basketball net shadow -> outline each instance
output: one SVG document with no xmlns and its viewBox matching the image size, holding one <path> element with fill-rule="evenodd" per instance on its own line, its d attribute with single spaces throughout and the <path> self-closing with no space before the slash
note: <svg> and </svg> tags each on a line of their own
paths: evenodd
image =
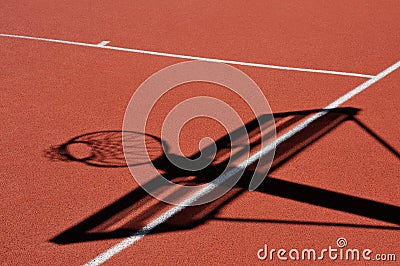
<svg viewBox="0 0 400 266">
<path fill-rule="evenodd" d="M 107 239 L 128 237 L 170 208 L 171 206 L 152 197 L 140 187 L 138 187 L 111 204 L 51 239 L 50 241 L 59 244 L 64 244 Z M 282 180 L 267 177 L 256 191 L 309 204 L 341 211 L 395 224 L 396 226 L 381 227 L 385 229 L 399 230 L 400 218 L 393 214 L 400 213 L 399 207 L 366 199 Z M 105 167 L 126 167 L 122 146 L 122 131 L 101 131 L 78 136 L 63 144 L 52 148 L 47 154 L 50 159 L 81 162 L 92 166 Z M 323 137 L 346 121 L 353 121 L 399 158 L 399 153 L 370 130 L 355 117 L 359 110 L 354 108 L 335 108 L 277 147 L 270 172 L 274 171 L 294 157 L 303 150 Z M 214 162 L 207 168 L 194 172 L 185 171 L 172 165 L 160 150 L 162 140 L 157 137 L 145 134 L 153 165 L 169 180 L 184 185 L 196 185 L 208 183 L 220 175 L 228 163 L 229 159 L 237 154 L 230 154 L 230 136 L 241 138 L 234 132 L 241 132 L 242 128 L 224 136 L 216 141 L 217 151 Z M 220 209 L 243 193 L 246 192 L 255 167 L 255 163 L 247 167 L 236 186 L 223 196 L 207 204 L 187 207 L 151 232 L 155 233 L 189 229 L 195 227 L 213 218 Z M 322 110 L 308 110 L 274 114 L 277 134 L 287 131 L 306 117 L 316 113 Z M 258 151 L 261 140 L 261 127 L 271 119 L 271 115 L 265 115 L 251 121 L 244 126 L 248 133 L 252 152 Z M 81 156 L 71 154 L 70 146 L 76 144 L 92 145 L 95 151 Z M 144 133 L 130 132 L 126 136 L 131 138 L 133 145 L 137 136 Z M 197 158 L 201 154 L 199 152 L 188 158 Z M 207 152 L 208 146 L 201 151 Z M 144 154 L 133 154 L 138 157 Z"/>
</svg>

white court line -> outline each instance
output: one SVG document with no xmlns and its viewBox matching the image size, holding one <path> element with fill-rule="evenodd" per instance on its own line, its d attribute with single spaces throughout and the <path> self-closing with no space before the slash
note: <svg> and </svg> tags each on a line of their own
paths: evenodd
<svg viewBox="0 0 400 266">
<path fill-rule="evenodd" d="M 6 34 L 0 34 L 0 37 L 5 37 L 25 39 L 57 43 L 73 45 L 106 49 L 136 53 L 167 57 L 183 59 L 192 60 L 206 61 L 211 62 L 224 63 L 234 65 L 250 66 L 255 67 L 275 69 L 291 71 L 307 72 L 316 73 L 337 75 L 358 77 L 369 78 L 373 78 L 375 75 L 371 75 L 355 73 L 336 71 L 315 69 L 281 66 L 264 64 L 245 62 L 228 60 L 220 59 L 191 56 L 176 54 L 159 52 L 143 50 L 119 47 L 85 43 L 45 38 L 26 36 Z"/>
<path fill-rule="evenodd" d="M 98 42 L 97 46 L 105 46 L 109 43 L 111 42 L 109 41 L 103 41 L 99 43 Z"/>
<path fill-rule="evenodd" d="M 331 109 L 336 108 L 375 83 L 400 67 L 400 60 L 398 62 L 381 72 L 373 78 L 370 79 L 353 89 L 327 106 L 321 111 L 303 122 L 278 138 L 273 142 L 253 155 L 248 159 L 231 170 L 224 175 L 220 176 L 192 196 L 183 201 L 180 205 L 173 207 L 129 237 L 123 240 L 85 264 L 87 266 L 100 265 L 115 255 L 134 244 L 155 228 L 163 223 L 173 216 L 186 208 L 187 206 L 213 191 L 217 186 L 225 182 L 231 177 L 273 150 L 277 146 L 293 136 L 308 126 L 314 121 L 328 113 Z"/>
</svg>

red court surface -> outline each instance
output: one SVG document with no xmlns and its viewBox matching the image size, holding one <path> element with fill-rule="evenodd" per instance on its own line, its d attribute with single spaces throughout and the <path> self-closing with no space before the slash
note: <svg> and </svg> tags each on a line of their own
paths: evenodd
<svg viewBox="0 0 400 266">
<path fill-rule="evenodd" d="M 302 1 L 263 1 L 253 4 L 236 1 L 135 2 L 129 1 L 54 1 L 4 2 L 0 10 L 1 110 L 2 125 L 1 182 L 2 191 L 0 263 L 5 265 L 94 265 L 108 254 L 105 265 L 264 265 L 268 264 L 363 265 L 398 265 L 400 236 L 400 141 L 399 93 L 400 75 L 400 1 Z M 256 82 L 268 100 L 275 118 L 278 138 L 305 122 L 324 108 L 361 85 L 362 89 L 288 139 L 279 144 L 268 176 L 256 191 L 247 191 L 246 175 L 238 185 L 220 199 L 205 205 L 185 208 L 153 229 L 142 234 L 141 239 L 122 248 L 121 243 L 174 207 L 153 199 L 140 188 L 125 165 L 98 165 L 77 159 L 86 147 L 67 145 L 91 138 L 106 140 L 117 137 L 111 149 L 117 149 L 126 107 L 132 95 L 142 82 L 161 69 L 189 59 L 179 55 L 225 60 L 245 73 Z M 185 99 L 205 95 L 225 101 L 238 112 L 256 138 L 260 133 L 252 124 L 252 115 L 239 97 L 216 85 L 192 83 L 179 86 L 166 94 L 153 111 L 145 132 L 159 138 L 163 120 L 170 110 Z M 200 117 L 190 122 L 181 130 L 180 141 L 185 155 L 194 156 L 199 150 L 199 140 L 208 135 L 222 145 L 227 133 L 219 123 Z M 344 252 L 349 249 L 371 250 L 370 260 L 330 259 L 327 252 L 323 259 L 290 259 L 288 254 L 291 249 L 313 249 L 318 253 L 330 246 Z M 185 176 L 160 168 L 181 182 L 197 184 L 219 176 L 216 172 L 208 171 L 206 176 Z M 278 258 L 277 251 L 262 261 L 257 255 L 266 246 L 271 250 L 285 249 L 288 262 Z M 62 143 L 75 158 L 66 156 L 62 149 L 48 151 Z M 345 238 L 348 244 L 340 249 L 337 243 L 338 238 Z M 252 155 L 259 149 L 256 142 L 252 147 Z M 155 55 L 150 52 L 169 53 Z"/>
</svg>

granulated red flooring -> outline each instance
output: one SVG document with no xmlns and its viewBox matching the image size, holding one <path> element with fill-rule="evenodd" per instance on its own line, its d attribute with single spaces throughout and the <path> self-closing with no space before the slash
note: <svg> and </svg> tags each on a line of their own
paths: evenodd
<svg viewBox="0 0 400 266">
<path fill-rule="evenodd" d="M 2 167 L 1 233 L 0 262 L 5 265 L 83 265 L 154 219 L 170 206 L 160 204 L 160 209 L 152 209 L 153 199 L 145 194 L 139 195 L 144 204 L 139 211 L 135 201 L 124 200 L 131 205 L 129 212 L 120 213 L 114 208 L 114 220 L 140 211 L 144 217 L 133 218 L 129 224 L 132 232 L 116 235 L 99 228 L 76 233 L 67 241 L 59 236 L 110 205 L 127 194 L 138 197 L 140 191 L 128 168 L 107 168 L 92 166 L 79 162 L 50 160 L 43 151 L 83 134 L 111 130 L 121 131 L 125 109 L 136 88 L 154 72 L 184 60 L 180 59 L 75 45 L 4 36 L 0 37 L 1 68 Z M 267 244 L 269 249 L 312 249 L 337 248 L 336 240 L 342 237 L 348 241 L 346 248 L 371 249 L 374 254 L 395 254 L 397 261 L 384 263 L 395 266 L 399 260 L 400 190 L 399 137 L 400 119 L 398 113 L 400 98 L 398 91 L 400 73 L 398 69 L 340 106 L 339 120 L 327 120 L 326 134 L 309 144 L 298 138 L 297 143 L 302 149 L 296 153 L 290 149 L 291 143 L 280 149 L 276 161 L 266 180 L 257 191 L 251 192 L 238 186 L 221 201 L 184 213 L 113 257 L 106 263 L 113 265 L 248 265 L 287 263 L 276 258 L 263 260 L 257 259 L 257 252 Z M 167 2 L 163 3 L 120 1 L 85 2 L 33 1 L 25 4 L 10 1 L 1 7 L 0 34 L 38 37 L 93 44 L 107 40 L 111 46 L 283 66 L 359 73 L 374 76 L 399 61 L 400 25 L 400 3 L 396 1 L 337 1 L 330 3 L 315 1 L 290 2 L 272 1 L 249 4 L 234 2 Z M 367 80 L 369 78 L 235 65 L 257 83 L 267 98 L 276 119 L 297 117 L 300 122 Z M 147 133 L 158 136 L 162 118 L 174 105 L 189 97 L 208 95 L 229 102 L 247 121 L 251 119 L 246 110 L 240 107 L 240 100 L 208 84 L 187 84 L 170 93 L 149 123 Z M 225 134 L 218 126 L 199 120 L 185 127 L 181 136 L 182 148 L 188 156 L 198 151 L 198 140 L 207 135 L 218 138 Z M 357 264 L 361 262 L 328 259 L 317 261 L 299 260 L 298 264 Z M 95 240 L 82 238 L 82 234 L 88 234 L 99 232 Z M 317 132 L 311 128 L 302 138 L 312 137 Z M 319 121 L 315 127 L 326 125 Z M 379 265 L 383 262 L 369 262 Z"/>
</svg>

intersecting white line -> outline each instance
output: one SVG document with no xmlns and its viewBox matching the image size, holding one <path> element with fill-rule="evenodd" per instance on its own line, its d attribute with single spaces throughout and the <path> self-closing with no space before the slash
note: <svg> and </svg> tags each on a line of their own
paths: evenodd
<svg viewBox="0 0 400 266">
<path fill-rule="evenodd" d="M 27 36 L 16 35 L 8 34 L 0 34 L 0 37 L 6 37 L 24 39 L 56 43 L 89 47 L 105 49 L 136 53 L 175 58 L 190 60 L 195 60 L 212 62 L 223 63 L 234 65 L 238 65 L 282 70 L 293 71 L 316 73 L 336 75 L 357 77 L 368 78 L 373 78 L 374 75 L 346 72 L 326 70 L 294 67 L 272 65 L 266 64 L 246 62 L 229 60 L 185 55 L 176 54 L 160 52 L 143 50 L 110 46 L 98 44 L 94 44 L 62 40 Z"/>
<path fill-rule="evenodd" d="M 99 46 L 104 46 L 108 44 L 109 43 L 111 42 L 109 41 L 103 41 L 97 44 Z"/>
</svg>

